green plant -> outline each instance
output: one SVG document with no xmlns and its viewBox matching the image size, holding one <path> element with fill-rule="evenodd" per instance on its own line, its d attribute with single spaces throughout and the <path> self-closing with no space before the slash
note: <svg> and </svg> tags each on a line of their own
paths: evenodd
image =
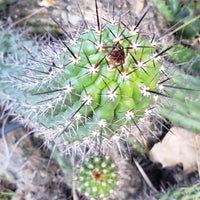
<svg viewBox="0 0 200 200">
<path fill-rule="evenodd" d="M 180 68 L 185 70 L 188 73 L 190 73 L 195 76 L 199 76 L 200 74 L 200 68 L 199 64 L 200 60 L 200 53 L 190 48 L 186 47 L 185 47 L 182 45 L 177 45 L 173 48 L 172 53 L 172 54 L 170 58 L 173 62 L 180 64 L 181 64 L 181 66 Z"/>
<path fill-rule="evenodd" d="M 161 13 L 168 22 L 172 25 L 177 24 L 175 23 L 184 24 L 179 22 L 186 18 L 187 20 L 188 21 L 192 19 L 197 14 L 196 12 L 199 5 L 199 3 L 191 0 L 188 0 L 182 7 L 179 0 L 153 0 L 153 2 L 155 6 Z M 198 33 L 200 30 L 200 19 L 197 19 L 195 22 L 191 23 L 179 31 L 178 34 L 181 35 L 186 38 L 191 39 L 195 37 Z"/>
<path fill-rule="evenodd" d="M 90 199 L 105 198 L 111 195 L 117 190 L 117 183 L 119 180 L 119 170 L 116 165 L 112 160 L 111 158 L 107 157 L 104 158 L 95 156 L 97 157 L 91 157 L 83 162 L 77 174 L 78 187 L 77 188 L 79 191 L 84 193 L 84 195 L 90 197 Z"/>
<path fill-rule="evenodd" d="M 190 187 L 179 188 L 170 190 L 169 192 L 161 197 L 160 197 L 156 199 L 163 200 L 198 200 L 200 197 L 200 187 L 199 183 L 197 183 Z"/>
<path fill-rule="evenodd" d="M 176 75 L 176 79 L 173 79 L 174 88 L 168 88 L 167 91 L 168 94 L 173 97 L 172 99 L 168 99 L 166 100 L 162 99 L 161 102 L 162 103 L 161 112 L 164 117 L 168 119 L 175 125 L 179 126 L 184 127 L 196 133 L 200 133 L 200 116 L 198 111 L 200 108 L 200 103 L 199 105 L 200 98 L 200 94 L 199 90 L 200 86 L 199 77 L 194 77 L 190 75 L 184 74 L 184 73 L 177 70 L 173 72 L 175 77 Z M 187 90 L 189 91 L 181 90 L 177 90 L 177 88 L 183 88 L 186 84 L 188 88 L 192 88 L 197 90 L 195 93 L 193 90 Z"/>
<path fill-rule="evenodd" d="M 72 37 L 69 45 L 66 41 L 59 40 L 56 47 L 49 43 L 50 49 L 42 49 L 42 54 L 35 56 L 31 55 L 30 62 L 19 67 L 20 73 L 10 80 L 14 85 L 26 95 L 26 101 L 29 105 L 25 104 L 26 110 L 22 113 L 26 118 L 33 119 L 37 119 L 44 128 L 48 139 L 55 142 L 59 137 L 64 144 L 68 143 L 69 151 L 74 144 L 78 147 L 91 145 L 89 147 L 95 151 L 97 143 L 99 149 L 119 139 L 127 130 L 130 125 L 137 125 L 138 120 L 142 118 L 156 101 L 154 97 L 162 96 L 167 97 L 160 89 L 160 82 L 163 78 L 163 66 L 161 66 L 162 57 L 172 46 L 161 49 L 161 45 L 157 44 L 153 35 L 149 34 L 143 35 L 139 28 L 140 24 L 147 13 L 147 10 L 135 26 L 130 26 L 122 21 L 106 20 L 106 24 L 101 24 L 99 17 L 97 8 L 97 28 L 92 27 L 87 29 L 76 38 Z M 140 134 L 144 141 L 144 136 Z"/>
</svg>

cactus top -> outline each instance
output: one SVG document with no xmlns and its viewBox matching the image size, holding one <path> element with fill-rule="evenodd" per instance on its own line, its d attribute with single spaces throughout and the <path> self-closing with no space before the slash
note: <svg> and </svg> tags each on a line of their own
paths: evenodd
<svg viewBox="0 0 200 200">
<path fill-rule="evenodd" d="M 159 91 L 161 84 L 160 80 L 162 73 L 162 69 L 160 61 L 162 55 L 167 49 L 163 50 L 156 44 L 154 39 L 148 39 L 143 36 L 136 26 L 130 27 L 122 22 L 108 23 L 103 27 L 91 28 L 86 30 L 77 38 L 70 41 L 70 44 L 61 40 L 57 48 L 52 48 L 50 52 L 45 53 L 45 55 L 38 63 L 43 65 L 31 71 L 37 79 L 32 91 L 33 97 L 39 97 L 41 101 L 36 101 L 40 111 L 40 121 L 47 127 L 57 131 L 56 136 L 60 136 L 65 133 L 65 139 L 69 142 L 77 141 L 88 142 L 92 138 L 97 138 L 100 136 L 104 139 L 108 139 L 118 132 L 122 130 L 123 125 L 135 124 L 144 114 L 149 108 L 154 101 L 154 97 L 160 95 Z M 51 63 L 48 62 L 51 58 Z"/>
</svg>

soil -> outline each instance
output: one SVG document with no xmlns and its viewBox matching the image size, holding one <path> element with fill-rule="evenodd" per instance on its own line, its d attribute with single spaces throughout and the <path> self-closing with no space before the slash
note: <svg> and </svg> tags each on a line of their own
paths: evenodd
<svg viewBox="0 0 200 200">
<path fill-rule="evenodd" d="M 27 131 L 22 128 L 18 128 L 6 134 L 4 139 L 0 139 L 0 162 L 1 168 L 0 173 L 3 179 L 0 182 L 0 189 L 5 192 L 6 191 L 11 191 L 16 192 L 12 200 L 43 200 L 56 199 L 63 200 L 70 199 L 71 194 L 71 190 L 70 188 L 63 179 L 65 176 L 61 168 L 57 162 L 53 159 L 51 159 L 51 152 L 47 148 L 43 147 L 43 142 L 40 138 L 36 138 L 32 135 L 27 136 Z M 22 137 L 25 138 L 20 142 L 19 142 Z M 8 152 L 6 152 L 6 145 L 8 148 Z M 6 141 L 6 144 L 3 142 Z"/>
</svg>

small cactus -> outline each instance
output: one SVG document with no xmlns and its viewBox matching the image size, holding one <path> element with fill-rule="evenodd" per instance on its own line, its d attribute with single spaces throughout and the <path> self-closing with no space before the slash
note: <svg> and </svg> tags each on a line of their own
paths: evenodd
<svg viewBox="0 0 200 200">
<path fill-rule="evenodd" d="M 112 160 L 112 159 L 107 156 L 105 158 L 101 157 L 94 156 L 87 159 L 83 162 L 77 174 L 77 178 L 78 184 L 77 189 L 92 200 L 93 199 L 97 199 L 99 198 L 104 199 L 111 195 L 116 191 L 119 178 L 119 170 L 115 164 Z"/>
<path fill-rule="evenodd" d="M 6 72 L 2 79 L 12 85 L 12 87 L 6 86 L 6 90 L 15 102 L 17 96 L 18 106 L 21 113 L 28 121 L 39 122 L 47 142 L 52 142 L 55 144 L 65 144 L 66 151 L 74 149 L 82 151 L 80 147 L 89 147 L 91 151 L 102 150 L 105 146 L 109 146 L 118 142 L 121 137 L 123 138 L 133 125 L 140 129 L 137 124 L 145 121 L 145 117 L 157 104 L 158 97 L 169 97 L 164 92 L 166 82 L 171 79 L 167 74 L 163 65 L 163 57 L 167 51 L 171 49 L 172 45 L 163 48 L 158 42 L 159 38 L 150 33 L 144 33 L 140 28 L 142 21 L 148 12 L 147 9 L 135 25 L 129 25 L 120 19 L 100 19 L 98 12 L 97 0 L 95 1 L 97 21 L 97 27 L 91 27 L 87 26 L 84 31 L 76 36 L 65 32 L 68 36 L 68 40 L 64 40 L 51 38 L 54 42 L 44 46 L 40 45 L 40 52 L 26 40 L 22 42 L 24 49 L 18 50 L 14 53 L 15 57 L 14 62 L 19 60 L 17 70 L 13 76 L 12 71 L 15 66 L 3 67 Z M 145 144 L 145 137 L 140 130 L 142 140 Z M 62 28 L 62 26 L 54 19 L 52 20 Z M 24 55 L 22 60 L 17 58 L 22 54 Z M 17 47 L 18 42 L 13 42 Z M 29 59 L 27 59 L 27 54 L 28 51 Z"/>
</svg>

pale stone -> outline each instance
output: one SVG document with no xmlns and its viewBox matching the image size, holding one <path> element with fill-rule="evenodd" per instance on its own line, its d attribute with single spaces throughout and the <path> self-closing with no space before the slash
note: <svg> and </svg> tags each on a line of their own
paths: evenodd
<svg viewBox="0 0 200 200">
<path fill-rule="evenodd" d="M 153 160 L 159 162 L 163 165 L 163 167 L 173 166 L 179 163 L 182 163 L 184 168 L 184 172 L 185 174 L 189 173 L 198 169 L 198 167 L 197 167 L 200 162 L 200 135 L 191 132 L 185 129 L 178 127 L 172 127 L 170 132 L 167 133 L 167 134 L 162 141 L 154 145 L 154 146 L 151 150 L 150 155 L 152 159 Z"/>
</svg>

